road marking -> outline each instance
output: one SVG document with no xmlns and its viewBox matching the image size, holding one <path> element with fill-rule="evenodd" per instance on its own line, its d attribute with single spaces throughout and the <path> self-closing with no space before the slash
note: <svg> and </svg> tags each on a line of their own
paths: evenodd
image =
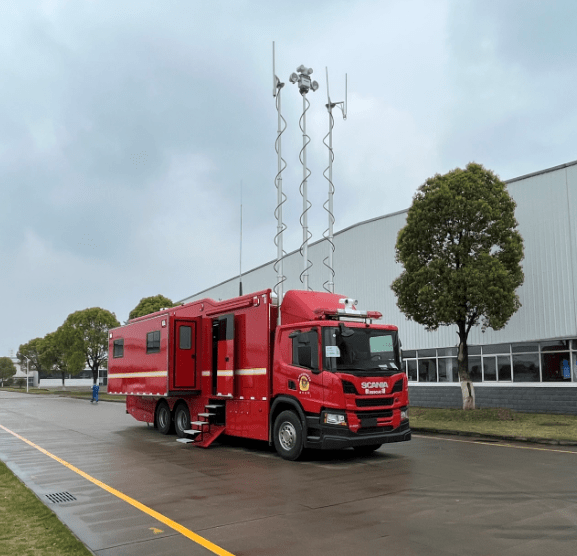
<svg viewBox="0 0 577 556">
<path fill-rule="evenodd" d="M 522 446 L 505 443 L 490 441 L 477 441 L 436 437 L 425 435 L 419 435 L 413 434 L 412 436 L 415 438 L 425 438 L 430 439 L 435 438 L 439 440 L 443 440 L 447 441 L 469 443 L 487 445 L 513 448 L 520 449 L 543 451 L 555 452 L 562 453 L 567 453 L 577 455 L 577 451 L 554 449 L 548 448 L 544 448 L 529 446 Z"/>
<path fill-rule="evenodd" d="M 234 556 L 233 554 L 206 539 L 147 506 L 102 482 L 48 451 L 0 424 L 0 428 L 68 468 L 84 478 L 150 516 L 210 551 L 219 556 Z"/>
</svg>

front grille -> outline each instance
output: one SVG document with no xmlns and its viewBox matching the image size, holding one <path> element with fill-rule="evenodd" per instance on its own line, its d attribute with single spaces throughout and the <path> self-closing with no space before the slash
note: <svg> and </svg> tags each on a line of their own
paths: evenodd
<svg viewBox="0 0 577 556">
<path fill-rule="evenodd" d="M 357 417 L 361 420 L 365 419 L 389 418 L 393 416 L 393 410 L 381 410 L 379 411 L 365 411 L 356 413 Z"/>
<path fill-rule="evenodd" d="M 394 401 L 394 398 L 369 398 L 367 399 L 363 398 L 361 399 L 357 399 L 356 402 L 357 407 L 367 407 L 388 406 L 393 405 Z"/>
</svg>

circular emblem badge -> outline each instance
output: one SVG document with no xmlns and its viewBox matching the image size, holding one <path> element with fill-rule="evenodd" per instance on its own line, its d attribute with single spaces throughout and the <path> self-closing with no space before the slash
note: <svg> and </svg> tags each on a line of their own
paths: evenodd
<svg viewBox="0 0 577 556">
<path fill-rule="evenodd" d="M 300 391 L 305 392 L 309 390 L 310 384 L 310 379 L 308 375 L 304 374 L 303 374 L 299 376 L 299 385 Z"/>
</svg>

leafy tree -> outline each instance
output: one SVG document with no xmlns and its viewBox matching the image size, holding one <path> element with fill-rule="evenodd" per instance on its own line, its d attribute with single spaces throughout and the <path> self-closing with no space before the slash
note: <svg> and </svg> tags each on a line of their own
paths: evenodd
<svg viewBox="0 0 577 556">
<path fill-rule="evenodd" d="M 0 382 L 4 387 L 4 381 L 8 381 L 10 379 L 15 375 L 17 371 L 16 367 L 12 361 L 9 357 L 0 357 Z"/>
<path fill-rule="evenodd" d="M 84 369 L 84 356 L 80 350 L 69 349 L 63 329 L 60 327 L 56 332 L 50 333 L 45 336 L 40 356 L 40 360 L 45 371 L 53 373 L 61 373 L 62 381 L 62 385 L 65 386 L 65 378 L 66 374 L 76 375 Z"/>
<path fill-rule="evenodd" d="M 17 353 L 17 358 L 19 359 L 22 369 L 26 369 L 30 371 L 36 371 L 40 374 L 44 370 L 41 359 L 41 353 L 42 353 L 44 338 L 36 338 L 20 346 Z"/>
<path fill-rule="evenodd" d="M 83 360 L 92 371 L 94 384 L 98 381 L 98 369 L 105 367 L 108 355 L 108 330 L 120 325 L 114 314 L 104 309 L 95 307 L 76 312 L 69 315 L 59 330 L 59 337 L 68 365 L 76 365 L 81 355 Z"/>
<path fill-rule="evenodd" d="M 169 299 L 161 295 L 156 296 L 142 298 L 136 307 L 129 313 L 129 319 L 134 319 L 157 311 L 164 308 L 169 308 L 176 305 Z"/>
<path fill-rule="evenodd" d="M 436 330 L 439 326 L 457 325 L 459 339 L 458 370 L 463 396 L 463 409 L 474 408 L 474 391 L 468 370 L 467 338 L 472 327 L 482 323 L 482 328 L 502 329 L 521 305 L 516 290 L 524 281 L 521 263 L 523 256 L 523 241 L 518 231 L 514 211 L 516 205 L 503 184 L 495 174 L 476 163 L 469 163 L 464 171 L 458 168 L 444 175 L 436 175 L 425 182 L 416 193 L 408 213 L 406 226 L 399 232 L 396 245 L 396 259 L 405 269 L 391 286 L 396 295 L 398 308 L 409 318 L 425 326 L 426 330 Z"/>
</svg>

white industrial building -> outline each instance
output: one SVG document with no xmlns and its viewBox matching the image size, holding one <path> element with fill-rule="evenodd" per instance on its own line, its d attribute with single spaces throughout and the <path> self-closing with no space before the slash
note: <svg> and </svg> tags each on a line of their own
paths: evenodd
<svg viewBox="0 0 577 556">
<path fill-rule="evenodd" d="M 524 242 L 525 257 L 522 263 L 526 280 L 518 291 L 522 306 L 503 330 L 482 332 L 480 327 L 473 328 L 469 336 L 469 367 L 475 382 L 478 407 L 508 407 L 519 410 L 577 414 L 577 220 L 571 216 L 577 208 L 577 161 L 506 181 L 507 189 L 517 204 L 516 215 Z M 382 321 L 399 326 L 406 371 L 409 377 L 412 406 L 461 407 L 461 395 L 456 369 L 456 347 L 458 339 L 456 326 L 442 327 L 436 332 L 428 332 L 420 325 L 406 319 L 396 306 L 396 299 L 389 285 L 403 270 L 395 261 L 395 245 L 398 232 L 406 224 L 406 210 L 356 224 L 335 234 L 335 292 L 358 299 L 360 308 L 380 311 L 384 315 Z M 314 263 L 309 275 L 309 286 L 320 291 L 329 275 L 322 261 L 328 254 L 328 242 L 321 240 L 309 245 L 309 259 Z M 274 287 L 277 278 L 272 261 L 243 274 L 243 291 L 248 292 Z M 238 296 L 239 280 L 238 276 L 189 297 L 184 302 L 204 298 L 225 299 Z M 284 258 L 285 289 L 303 289 L 299 279 L 303 264 L 301 255 L 297 251 Z"/>
</svg>

